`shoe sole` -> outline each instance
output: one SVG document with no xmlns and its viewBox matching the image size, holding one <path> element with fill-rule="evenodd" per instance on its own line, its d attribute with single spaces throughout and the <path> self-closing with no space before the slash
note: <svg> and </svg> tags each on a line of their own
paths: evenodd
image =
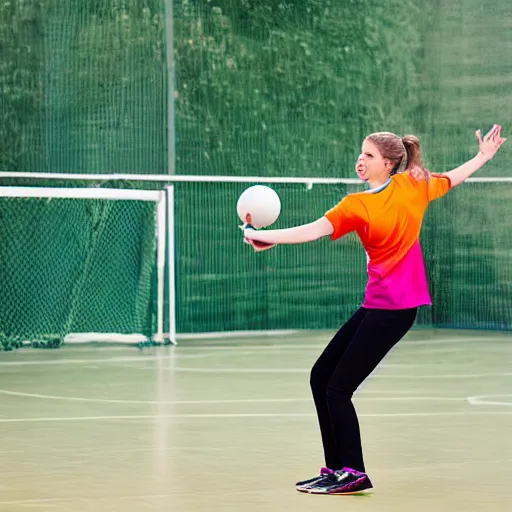
<svg viewBox="0 0 512 512">
<path fill-rule="evenodd" d="M 302 486 L 296 486 L 296 490 L 299 492 L 301 492 L 308 493 L 312 486 L 313 485 L 306 485 Z"/>
<path fill-rule="evenodd" d="M 319 495 L 360 495 L 369 494 L 373 492 L 373 490 L 372 489 L 368 489 L 356 491 L 340 492 L 315 492 L 314 490 L 310 489 L 311 490 L 306 490 L 301 492 L 306 492 L 310 494 Z"/>
<path fill-rule="evenodd" d="M 373 488 L 372 483 L 368 480 L 365 482 L 368 486 L 361 489 L 342 491 L 344 490 L 333 491 L 329 491 L 325 492 L 320 489 L 316 489 L 312 487 L 306 490 L 309 494 L 324 495 L 354 495 L 367 494 L 372 492 Z"/>
</svg>

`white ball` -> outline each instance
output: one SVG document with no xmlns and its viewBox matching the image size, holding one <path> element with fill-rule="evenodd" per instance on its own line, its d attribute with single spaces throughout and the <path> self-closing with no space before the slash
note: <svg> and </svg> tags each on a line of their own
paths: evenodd
<svg viewBox="0 0 512 512">
<path fill-rule="evenodd" d="M 275 222 L 280 215 L 281 203 L 279 196 L 273 189 L 267 186 L 259 185 L 255 185 L 245 190 L 240 196 L 237 203 L 237 212 L 239 217 L 242 222 L 247 222 L 257 229 L 269 226 Z"/>
</svg>

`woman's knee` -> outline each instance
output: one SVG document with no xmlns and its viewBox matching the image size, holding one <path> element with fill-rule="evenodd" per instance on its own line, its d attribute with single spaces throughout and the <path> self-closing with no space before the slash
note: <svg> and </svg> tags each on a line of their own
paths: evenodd
<svg viewBox="0 0 512 512">
<path fill-rule="evenodd" d="M 357 388 L 350 380 L 346 379 L 337 379 L 331 378 L 326 387 L 326 393 L 327 397 L 347 399 L 351 399 L 353 395 Z"/>
<path fill-rule="evenodd" d="M 327 369 L 317 362 L 312 368 L 310 374 L 310 387 L 314 394 L 325 394 L 326 392 L 328 383 L 330 378 L 330 374 L 328 374 Z"/>
</svg>

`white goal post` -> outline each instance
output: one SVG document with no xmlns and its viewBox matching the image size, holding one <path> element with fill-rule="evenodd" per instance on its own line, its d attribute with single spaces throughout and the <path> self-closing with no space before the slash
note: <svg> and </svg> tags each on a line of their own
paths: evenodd
<svg viewBox="0 0 512 512">
<path fill-rule="evenodd" d="M 164 294 L 165 288 L 164 277 L 166 258 L 167 219 L 167 194 L 165 190 L 142 190 L 88 187 L 82 188 L 30 187 L 5 186 L 0 186 L 0 198 L 51 198 L 74 199 L 97 199 L 127 201 L 149 201 L 157 204 L 155 223 L 157 246 L 156 262 L 157 266 L 157 331 L 151 339 L 156 342 L 163 342 L 166 337 L 164 330 Z M 66 343 L 76 343 L 96 341 L 143 343 L 149 341 L 147 337 L 139 333 L 126 334 L 112 333 L 69 333 L 65 339 Z M 175 335 L 173 331 L 169 335 L 171 343 L 175 343 Z"/>
</svg>

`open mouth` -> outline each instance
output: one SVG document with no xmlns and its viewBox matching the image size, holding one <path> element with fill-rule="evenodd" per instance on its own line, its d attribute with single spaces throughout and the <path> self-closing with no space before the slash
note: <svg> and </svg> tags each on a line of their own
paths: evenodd
<svg viewBox="0 0 512 512">
<path fill-rule="evenodd" d="M 356 169 L 356 173 L 361 180 L 365 180 L 367 179 L 366 175 L 366 171 L 361 167 L 357 167 Z"/>
</svg>

